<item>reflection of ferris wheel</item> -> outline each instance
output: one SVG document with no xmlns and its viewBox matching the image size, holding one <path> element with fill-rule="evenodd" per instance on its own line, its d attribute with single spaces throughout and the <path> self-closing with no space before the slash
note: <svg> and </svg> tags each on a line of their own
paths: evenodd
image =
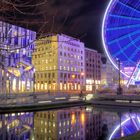
<svg viewBox="0 0 140 140">
<path fill-rule="evenodd" d="M 126 136 L 131 135 L 137 132 L 138 131 L 140 131 L 140 116 L 137 114 L 133 114 L 133 115 L 131 114 L 127 114 L 121 118 L 123 119 L 122 122 L 118 125 L 117 125 L 109 137 L 109 139 L 107 140 L 110 140 L 121 137 L 124 136 L 122 137 Z M 121 135 L 120 133 L 121 131 Z M 123 118 L 124 117 L 126 118 Z"/>
<path fill-rule="evenodd" d="M 136 67 L 133 71 L 131 75 L 122 70 L 120 71 L 126 76 L 132 78 L 132 76 L 137 75 L 138 71 L 139 70 L 134 70 L 137 68 L 139 69 L 140 51 L 140 1 L 138 0 L 111 0 L 106 10 L 102 26 L 102 36 L 104 48 L 107 55 L 110 60 L 114 66 L 118 69 L 116 61 L 116 59 L 119 59 L 123 65 L 124 66 L 131 66 Z M 136 74 L 133 73 L 135 71 Z"/>
</svg>

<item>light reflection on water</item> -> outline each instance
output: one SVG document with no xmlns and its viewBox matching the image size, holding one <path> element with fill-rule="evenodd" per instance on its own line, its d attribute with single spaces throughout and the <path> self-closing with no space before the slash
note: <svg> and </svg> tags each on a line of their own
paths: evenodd
<svg viewBox="0 0 140 140">
<path fill-rule="evenodd" d="M 91 107 L 87 106 L 89 107 L 80 107 L 64 109 L 58 110 L 48 111 L 24 113 L 0 114 L 0 140 L 109 140 L 132 134 L 140 130 L 140 113 L 133 113 L 131 112 L 127 113 L 113 112 L 105 111 L 94 108 L 96 107 Z"/>
</svg>

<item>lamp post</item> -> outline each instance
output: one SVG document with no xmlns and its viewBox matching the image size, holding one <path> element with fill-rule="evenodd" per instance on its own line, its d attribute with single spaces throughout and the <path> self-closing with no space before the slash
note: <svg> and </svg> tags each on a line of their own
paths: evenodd
<svg viewBox="0 0 140 140">
<path fill-rule="evenodd" d="M 120 69 L 121 65 L 120 67 L 121 64 L 119 59 L 117 59 L 119 72 L 119 77 L 118 82 L 117 95 L 121 95 L 122 94 L 121 81 L 121 74 Z"/>
</svg>

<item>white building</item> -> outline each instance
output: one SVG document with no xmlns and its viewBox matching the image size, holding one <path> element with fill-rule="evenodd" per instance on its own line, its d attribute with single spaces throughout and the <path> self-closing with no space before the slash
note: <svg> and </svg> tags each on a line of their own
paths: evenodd
<svg viewBox="0 0 140 140">
<path fill-rule="evenodd" d="M 36 90 L 38 91 L 45 92 L 49 90 L 49 91 L 54 92 L 58 91 L 62 92 L 62 91 L 66 92 L 67 91 L 69 92 L 80 91 L 85 84 L 85 75 L 84 77 L 85 69 L 85 64 L 84 43 L 83 43 L 79 40 L 69 36 L 62 34 L 54 34 L 40 39 L 36 42 L 37 48 L 33 55 L 33 61 L 32 61 L 35 67 L 36 71 L 36 76 L 35 80 L 36 84 Z"/>
</svg>

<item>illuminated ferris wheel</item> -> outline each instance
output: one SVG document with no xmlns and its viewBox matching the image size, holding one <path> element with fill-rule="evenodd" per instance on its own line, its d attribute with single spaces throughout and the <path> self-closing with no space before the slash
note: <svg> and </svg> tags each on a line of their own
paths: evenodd
<svg viewBox="0 0 140 140">
<path fill-rule="evenodd" d="M 121 73 L 127 77 L 129 78 L 128 84 L 130 84 L 130 82 L 134 81 L 135 78 L 137 78 L 140 70 L 139 66 L 140 64 L 140 1 L 138 0 L 111 0 L 107 8 L 103 19 L 102 30 L 102 37 L 104 49 L 108 57 L 113 65 L 118 69 L 116 59 L 119 59 L 123 66 L 129 66 L 134 67 L 131 74 L 126 73 L 123 69 L 121 69 Z"/>
</svg>

